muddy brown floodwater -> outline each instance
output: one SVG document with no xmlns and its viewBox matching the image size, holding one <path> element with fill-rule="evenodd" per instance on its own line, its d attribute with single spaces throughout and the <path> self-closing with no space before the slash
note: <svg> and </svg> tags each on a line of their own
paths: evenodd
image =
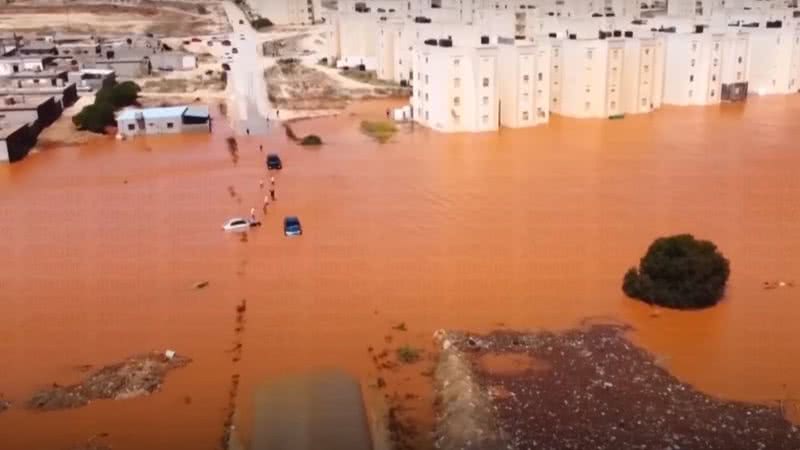
<svg viewBox="0 0 800 450">
<path fill-rule="evenodd" d="M 247 432 L 254 388 L 270 378 L 319 368 L 340 367 L 370 383 L 377 374 L 366 347 L 379 351 L 407 344 L 432 350 L 431 335 L 438 328 L 486 331 L 499 327 L 564 329 L 588 317 L 612 318 L 635 326 L 631 339 L 656 354 L 673 374 L 703 391 L 725 398 L 767 403 L 800 397 L 800 288 L 762 289 L 764 280 L 800 280 L 800 150 L 797 139 L 800 96 L 749 99 L 746 104 L 701 108 L 671 108 L 618 121 L 553 119 L 547 127 L 472 135 L 443 135 L 423 129 L 403 130 L 384 146 L 359 132 L 361 118 L 382 116 L 387 102 L 361 104 L 342 116 L 297 123 L 297 134 L 319 133 L 327 145 L 311 150 L 293 145 L 280 130 L 264 138 L 239 139 L 238 164 L 232 164 L 222 124 L 212 136 L 151 137 L 119 142 L 105 138 L 86 146 L 48 149 L 0 171 L 0 391 L 13 407 L 0 415 L 0 441 L 4 450 L 61 449 L 104 432 L 115 450 L 214 449 L 221 438 L 231 374 L 240 373 L 237 416 Z M 625 298 L 620 287 L 625 270 L 636 263 L 654 237 L 682 232 L 714 240 L 731 261 L 731 276 L 725 300 L 715 308 L 694 312 L 663 311 L 655 318 L 648 307 Z M 148 350 L 173 348 L 195 362 L 168 377 L 161 393 L 139 399 L 97 401 L 83 408 L 54 412 L 30 412 L 21 406 L 34 391 L 51 383 L 70 384 L 82 378 L 81 365 L 101 366 Z M 266 192 L 259 189 L 265 152 L 280 152 L 285 167 L 276 177 L 277 191 L 263 224 L 244 239 L 220 231 L 225 219 L 259 209 Z M 428 379 L 417 374 L 431 366 L 426 358 L 387 381 L 386 393 L 417 392 L 421 396 L 413 412 L 425 423 Z M 235 307 L 247 298 L 247 332 L 242 335 L 243 359 L 231 364 Z M 290 240 L 282 236 L 282 217 L 299 215 L 305 235 Z M 408 331 L 390 329 L 403 321 Z"/>
</svg>

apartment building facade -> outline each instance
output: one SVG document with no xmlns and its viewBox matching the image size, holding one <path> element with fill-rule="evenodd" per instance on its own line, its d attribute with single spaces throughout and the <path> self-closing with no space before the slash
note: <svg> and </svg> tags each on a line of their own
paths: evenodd
<svg viewBox="0 0 800 450">
<path fill-rule="evenodd" d="M 687 34 L 664 33 L 665 51 L 665 81 L 663 97 L 664 103 L 675 105 L 705 105 L 716 104 L 721 101 L 722 69 L 722 60 L 723 54 L 722 47 L 724 35 L 720 33 L 713 33 L 703 32 Z"/>
<path fill-rule="evenodd" d="M 451 42 L 440 40 L 436 45 L 426 44 L 414 49 L 414 86 L 411 104 L 415 121 L 430 128 L 443 132 L 477 132 L 498 130 L 499 124 L 498 48 L 493 46 L 453 47 Z"/>
<path fill-rule="evenodd" d="M 542 39 L 534 42 L 504 38 L 498 41 L 498 61 L 500 69 L 498 71 L 498 82 L 500 125 L 511 128 L 528 127 L 548 123 L 550 114 L 550 67 L 551 47 L 548 39 Z"/>
<path fill-rule="evenodd" d="M 750 92 L 761 95 L 797 93 L 800 89 L 800 30 L 793 24 L 784 27 L 782 23 L 780 28 L 754 28 L 749 30 L 749 51 L 750 59 L 747 74 Z"/>
<path fill-rule="evenodd" d="M 652 112 L 661 106 L 662 100 L 664 69 L 664 56 L 663 39 L 656 36 L 648 37 L 626 38 L 624 42 L 624 54 L 622 88 L 622 100 L 624 114 L 636 114 Z"/>
<path fill-rule="evenodd" d="M 565 116 L 579 118 L 603 118 L 620 116 L 624 114 L 622 91 L 625 45 L 624 39 L 574 39 L 570 38 L 562 41 L 554 67 L 556 73 L 551 72 L 551 76 L 560 76 L 558 93 L 551 92 L 551 106 L 558 104 L 558 113 Z"/>
</svg>

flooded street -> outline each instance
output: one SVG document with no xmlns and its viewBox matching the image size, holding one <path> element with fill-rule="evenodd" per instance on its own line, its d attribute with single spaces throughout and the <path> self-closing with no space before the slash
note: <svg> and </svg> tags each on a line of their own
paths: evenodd
<svg viewBox="0 0 800 450">
<path fill-rule="evenodd" d="M 796 138 L 800 96 L 750 98 L 746 104 L 668 109 L 615 121 L 554 118 L 548 126 L 475 135 L 443 135 L 421 128 L 401 130 L 389 144 L 380 145 L 358 131 L 361 118 L 383 115 L 387 103 L 363 104 L 343 116 L 296 123 L 296 134 L 318 133 L 327 144 L 313 150 L 294 145 L 278 130 L 263 138 L 239 138 L 238 163 L 232 163 L 220 118 L 214 135 L 155 137 L 120 142 L 102 138 L 90 146 L 46 150 L 0 170 L 0 391 L 14 406 L 0 416 L 2 450 L 63 449 L 105 432 L 114 449 L 216 449 L 221 438 L 230 375 L 241 373 L 238 402 L 245 433 L 256 386 L 273 377 L 320 368 L 340 367 L 369 383 L 377 376 L 366 348 L 393 350 L 404 343 L 432 350 L 431 334 L 441 327 L 485 332 L 500 326 L 524 329 L 573 327 L 588 317 L 633 324 L 632 339 L 657 355 L 675 376 L 703 391 L 726 398 L 761 402 L 800 397 L 800 288 L 763 290 L 763 281 L 800 280 L 800 153 Z M 726 299 L 716 307 L 698 312 L 663 311 L 655 318 L 648 307 L 625 297 L 620 287 L 625 270 L 637 263 L 655 237 L 685 232 L 714 241 L 732 264 Z M 167 348 L 193 358 L 192 364 L 169 375 L 160 394 L 123 401 L 99 401 L 75 410 L 41 413 L 24 410 L 23 403 L 39 387 L 79 380 L 81 365 L 99 366 L 145 351 Z M 279 152 L 284 169 L 276 174 L 277 196 L 261 226 L 248 233 L 246 242 L 219 229 L 226 219 L 260 209 L 266 191 L 259 188 L 266 152 Z M 390 380 L 387 392 L 412 390 L 425 397 L 426 378 L 418 375 L 432 364 L 425 360 Z M 236 306 L 248 299 L 241 362 L 231 363 Z M 282 235 L 283 216 L 298 215 L 305 235 L 290 240 Z M 409 331 L 391 333 L 391 327 L 402 321 Z M 420 407 L 416 411 L 424 423 L 431 413 Z"/>
</svg>

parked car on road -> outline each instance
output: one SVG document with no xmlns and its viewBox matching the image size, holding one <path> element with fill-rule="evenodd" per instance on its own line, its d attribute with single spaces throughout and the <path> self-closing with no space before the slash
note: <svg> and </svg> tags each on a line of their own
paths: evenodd
<svg viewBox="0 0 800 450">
<path fill-rule="evenodd" d="M 251 224 L 249 220 L 242 218 L 231 218 L 222 226 L 223 230 L 228 231 L 245 231 L 250 228 Z"/>
<path fill-rule="evenodd" d="M 276 170 L 282 170 L 282 162 L 278 154 L 268 154 L 266 158 L 266 164 L 268 169 L 271 170 L 275 169 Z"/>
<path fill-rule="evenodd" d="M 228 71 L 230 71 L 230 65 L 227 63 L 222 63 L 222 66 L 223 70 Z"/>
<path fill-rule="evenodd" d="M 226 39 L 222 41 L 222 45 L 226 46 L 230 46 L 231 45 L 231 41 Z"/>
<path fill-rule="evenodd" d="M 302 227 L 299 220 L 296 216 L 287 216 L 284 220 L 284 232 L 285 236 L 297 236 L 302 235 Z"/>
<path fill-rule="evenodd" d="M 232 47 L 232 53 L 236 54 L 238 53 L 238 49 L 234 47 L 233 49 Z"/>
<path fill-rule="evenodd" d="M 239 22 L 239 24 L 244 24 L 244 20 L 242 19 L 240 19 Z"/>
</svg>

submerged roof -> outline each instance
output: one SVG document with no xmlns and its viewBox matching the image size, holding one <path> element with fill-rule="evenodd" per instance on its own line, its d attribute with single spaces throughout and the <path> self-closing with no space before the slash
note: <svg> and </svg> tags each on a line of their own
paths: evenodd
<svg viewBox="0 0 800 450">
<path fill-rule="evenodd" d="M 208 118 L 210 116 L 209 109 L 208 105 L 191 105 L 187 107 L 184 116 L 189 117 L 204 118 Z"/>
<path fill-rule="evenodd" d="M 124 110 L 118 113 L 117 120 L 134 120 L 140 115 L 145 119 L 153 119 L 176 118 L 181 117 L 188 108 L 187 106 L 179 106 L 175 107 L 163 107 L 155 108 L 137 109 L 133 108 Z"/>
</svg>

